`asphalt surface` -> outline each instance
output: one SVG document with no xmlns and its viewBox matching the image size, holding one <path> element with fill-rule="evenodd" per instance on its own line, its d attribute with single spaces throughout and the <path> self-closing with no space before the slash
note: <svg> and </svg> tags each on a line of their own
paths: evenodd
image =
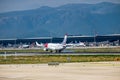
<svg viewBox="0 0 120 80">
<path fill-rule="evenodd" d="M 15 53 L 0 53 L 0 56 L 30 56 L 43 55 L 120 55 L 120 53 L 79 53 L 69 52 L 55 53 L 46 52 L 34 53 L 30 52 L 32 53 L 19 53 L 13 52 Z"/>
</svg>

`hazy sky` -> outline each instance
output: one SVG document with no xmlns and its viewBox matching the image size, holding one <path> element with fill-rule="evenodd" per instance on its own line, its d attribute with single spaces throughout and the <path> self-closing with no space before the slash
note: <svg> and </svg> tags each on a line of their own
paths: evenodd
<svg viewBox="0 0 120 80">
<path fill-rule="evenodd" d="M 86 3 L 93 4 L 101 2 L 107 2 L 120 3 L 120 0 L 0 0 L 0 13 L 3 12 L 14 11 L 21 10 L 25 10 L 38 8 L 42 6 L 46 6 L 55 7 L 62 5 L 64 5 L 70 3 Z"/>
</svg>

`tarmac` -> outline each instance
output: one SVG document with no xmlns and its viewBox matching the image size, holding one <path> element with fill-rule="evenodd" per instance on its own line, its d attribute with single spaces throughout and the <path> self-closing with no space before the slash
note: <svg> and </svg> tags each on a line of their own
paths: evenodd
<svg viewBox="0 0 120 80">
<path fill-rule="evenodd" d="M 82 62 L 80 63 L 61 63 L 58 65 L 39 64 L 1 64 L 0 67 L 0 80 L 120 80 L 120 62 Z"/>
</svg>

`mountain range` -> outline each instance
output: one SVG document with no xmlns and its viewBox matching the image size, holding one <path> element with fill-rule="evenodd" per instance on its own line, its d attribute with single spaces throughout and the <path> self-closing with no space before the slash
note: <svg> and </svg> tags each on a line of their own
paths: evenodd
<svg viewBox="0 0 120 80">
<path fill-rule="evenodd" d="M 20 11 L 16 11 L 3 13 L 0 13 L 0 38 L 24 38 L 37 37 L 50 36 L 55 37 L 62 36 L 67 33 L 67 34 L 74 35 L 92 35 L 96 34 L 100 35 L 111 34 L 120 34 L 120 4 L 105 2 L 101 2 L 103 3 L 91 4 L 68 4 L 57 7 L 52 7 L 44 6 L 36 9 Z"/>
</svg>

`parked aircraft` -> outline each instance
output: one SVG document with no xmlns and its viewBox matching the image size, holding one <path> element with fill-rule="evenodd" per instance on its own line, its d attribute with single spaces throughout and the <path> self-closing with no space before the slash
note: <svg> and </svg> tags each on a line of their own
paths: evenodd
<svg viewBox="0 0 120 80">
<path fill-rule="evenodd" d="M 86 45 L 82 42 L 81 42 L 74 44 L 76 47 L 85 47 Z"/>
<path fill-rule="evenodd" d="M 33 44 L 22 44 L 18 47 L 21 48 L 30 48 L 34 47 L 35 43 L 31 43 Z"/>
<path fill-rule="evenodd" d="M 22 44 L 24 45 L 20 45 L 19 48 L 29 48 L 30 46 L 31 45 Z"/>
<path fill-rule="evenodd" d="M 56 51 L 54 52 L 59 52 L 59 53 L 66 48 L 67 35 L 65 35 L 62 43 L 47 43 L 43 45 L 43 50 L 46 51 L 50 51 L 51 52 Z M 38 46 L 42 46 L 40 43 L 39 45 L 36 41 L 36 45 Z"/>
<path fill-rule="evenodd" d="M 85 47 L 86 45 L 82 42 L 78 42 L 80 43 L 71 43 L 67 44 L 67 47 Z"/>
</svg>

